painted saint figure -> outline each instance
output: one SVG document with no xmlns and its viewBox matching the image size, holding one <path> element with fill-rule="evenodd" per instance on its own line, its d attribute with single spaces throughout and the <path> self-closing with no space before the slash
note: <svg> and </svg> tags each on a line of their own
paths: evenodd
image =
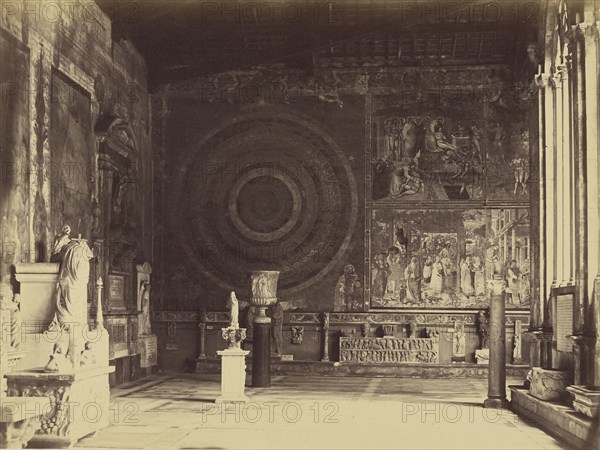
<svg viewBox="0 0 600 450">
<path fill-rule="evenodd" d="M 476 296 L 485 295 L 485 274 L 483 265 L 479 256 L 475 256 L 473 259 L 473 269 L 475 273 L 474 282 L 474 292 Z"/>
<path fill-rule="evenodd" d="M 470 258 L 468 256 L 461 260 L 460 269 L 460 284 L 461 290 L 467 297 L 474 294 L 474 289 L 471 281 Z"/>
<path fill-rule="evenodd" d="M 377 254 L 374 259 L 374 266 L 372 272 L 372 293 L 375 298 L 382 298 L 385 292 L 387 283 L 388 274 L 388 270 L 385 253 Z"/>
<path fill-rule="evenodd" d="M 434 292 L 441 293 L 443 285 L 444 268 L 441 262 L 441 258 L 437 255 L 432 266 L 432 270 L 431 281 L 430 285 Z"/>
<path fill-rule="evenodd" d="M 410 262 L 407 266 L 404 272 L 404 276 L 406 280 L 407 292 L 407 300 L 417 303 L 421 301 L 421 281 L 422 277 L 421 270 L 417 258 L 413 256 Z"/>
</svg>

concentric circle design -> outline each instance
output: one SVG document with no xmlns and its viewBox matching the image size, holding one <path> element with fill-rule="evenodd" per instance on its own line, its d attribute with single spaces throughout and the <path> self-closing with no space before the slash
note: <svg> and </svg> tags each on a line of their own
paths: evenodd
<svg viewBox="0 0 600 450">
<path fill-rule="evenodd" d="M 229 197 L 229 212 L 232 221 L 237 230 L 247 238 L 262 242 L 274 241 L 286 235 L 298 223 L 301 205 L 301 195 L 298 186 L 289 176 L 278 169 L 263 167 L 251 170 L 236 182 L 231 190 Z"/>
<path fill-rule="evenodd" d="M 226 290 L 239 289 L 248 285 L 248 273 L 255 270 L 281 270 L 277 292 L 283 297 L 299 292 L 324 278 L 347 257 L 356 225 L 358 212 L 358 197 L 355 179 L 345 154 L 324 131 L 308 121 L 284 114 L 263 114 L 239 118 L 213 132 L 202 140 L 185 167 L 179 193 L 182 205 L 179 220 L 183 248 L 192 264 L 206 279 Z"/>
</svg>

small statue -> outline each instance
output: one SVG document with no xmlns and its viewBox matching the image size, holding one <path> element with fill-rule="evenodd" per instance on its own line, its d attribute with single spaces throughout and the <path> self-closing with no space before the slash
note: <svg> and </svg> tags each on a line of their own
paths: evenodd
<svg viewBox="0 0 600 450">
<path fill-rule="evenodd" d="M 477 322 L 479 334 L 481 339 L 481 348 L 486 350 L 489 346 L 489 320 L 486 311 L 481 310 L 478 314 L 478 318 Z"/>
<path fill-rule="evenodd" d="M 237 298 L 235 292 L 231 291 L 228 301 L 227 306 L 230 311 L 230 323 L 229 327 L 235 329 L 239 328 L 239 306 Z"/>
<path fill-rule="evenodd" d="M 49 361 L 45 367 L 44 372 L 58 372 L 62 371 L 65 367 L 67 362 L 67 354 L 63 352 L 63 350 L 61 342 L 55 342 L 53 349 L 53 353 L 50 357 Z"/>
<path fill-rule="evenodd" d="M 151 334 L 151 319 L 150 308 L 150 283 L 147 279 L 141 282 L 141 288 L 140 286 L 141 294 L 140 293 L 141 301 L 141 309 L 142 311 L 140 319 L 140 331 L 142 335 L 147 335 Z"/>
<path fill-rule="evenodd" d="M 50 258 L 50 262 L 61 262 L 61 252 L 64 246 L 69 243 L 71 239 L 69 235 L 70 235 L 71 230 L 69 225 L 64 225 L 60 234 L 55 235 L 54 246 Z"/>
<path fill-rule="evenodd" d="M 81 353 L 80 362 L 80 366 L 88 366 L 95 365 L 96 363 L 96 358 L 94 353 L 92 349 L 92 343 L 88 341 L 88 342 L 85 343 L 85 348 Z"/>
<path fill-rule="evenodd" d="M 274 352 L 278 356 L 282 354 L 282 348 L 283 334 L 282 330 L 284 313 L 283 315 L 283 309 L 279 301 L 269 306 L 267 314 L 272 320 L 271 329 L 271 335 L 273 344 L 273 348 Z"/>
</svg>

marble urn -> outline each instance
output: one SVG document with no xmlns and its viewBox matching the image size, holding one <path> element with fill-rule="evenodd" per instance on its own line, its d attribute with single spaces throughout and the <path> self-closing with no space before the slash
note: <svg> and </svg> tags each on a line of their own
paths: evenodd
<svg viewBox="0 0 600 450">
<path fill-rule="evenodd" d="M 269 323 L 270 319 L 266 314 L 266 309 L 271 305 L 277 303 L 277 285 L 280 272 L 278 271 L 252 271 L 250 275 L 251 292 L 250 303 L 254 306 L 258 307 L 259 312 L 253 321 L 256 323 Z"/>
</svg>

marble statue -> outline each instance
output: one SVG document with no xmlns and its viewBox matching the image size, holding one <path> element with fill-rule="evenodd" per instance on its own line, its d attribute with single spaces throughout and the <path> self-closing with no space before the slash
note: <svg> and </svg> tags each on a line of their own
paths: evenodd
<svg viewBox="0 0 600 450">
<path fill-rule="evenodd" d="M 55 236 L 53 249 L 50 258 L 50 262 L 60 262 L 61 258 L 61 252 L 63 248 L 71 241 L 70 235 L 71 229 L 69 225 L 64 225 L 61 231 L 61 233 Z"/>
<path fill-rule="evenodd" d="M 139 323 L 139 330 L 141 335 L 147 335 L 151 334 L 151 325 L 150 302 L 150 285 L 149 281 L 145 280 L 141 283 L 140 289 L 141 307 L 142 312 L 140 316 Z"/>
<path fill-rule="evenodd" d="M 85 343 L 85 349 L 81 352 L 81 356 L 79 361 L 81 366 L 88 366 L 95 365 L 96 363 L 96 358 L 94 353 L 92 349 L 92 343 L 88 341 L 88 342 Z"/>
<path fill-rule="evenodd" d="M 282 332 L 283 324 L 283 308 L 279 301 L 269 306 L 268 311 L 268 316 L 272 319 L 271 330 L 271 334 L 273 345 L 273 352 L 277 355 L 282 355 L 283 330 Z"/>
<path fill-rule="evenodd" d="M 56 342 L 53 348 L 53 352 L 50 356 L 50 360 L 45 367 L 44 372 L 59 372 L 67 367 L 67 354 L 63 349 L 62 342 Z"/>
<path fill-rule="evenodd" d="M 63 257 L 60 266 L 56 297 L 55 314 L 49 330 L 66 329 L 73 325 L 83 326 L 88 324 L 87 310 L 88 286 L 90 267 L 89 262 L 93 255 L 89 246 L 85 240 L 79 239 L 73 239 L 66 244 L 62 250 Z"/>
<path fill-rule="evenodd" d="M 234 291 L 231 291 L 228 301 L 227 306 L 230 311 L 230 327 L 235 329 L 239 328 L 239 305 L 238 300 Z"/>
<path fill-rule="evenodd" d="M 9 341 L 10 347 L 14 350 L 18 350 L 21 342 L 22 322 L 20 311 L 20 294 L 18 293 L 13 294 L 12 289 L 8 283 L 0 283 L 0 309 L 7 310 L 9 311 L 10 323 L 3 325 L 2 333 L 4 338 L 4 333 L 8 330 Z"/>
<path fill-rule="evenodd" d="M 477 323 L 479 334 L 481 338 L 481 349 L 487 349 L 489 345 L 489 322 L 486 311 L 481 310 L 478 314 Z"/>
</svg>

